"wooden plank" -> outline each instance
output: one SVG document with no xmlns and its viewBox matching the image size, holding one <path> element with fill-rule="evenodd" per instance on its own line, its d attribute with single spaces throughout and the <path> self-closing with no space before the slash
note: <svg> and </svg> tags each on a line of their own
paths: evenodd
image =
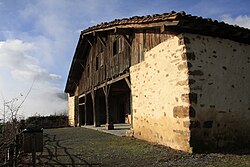
<svg viewBox="0 0 250 167">
<path fill-rule="evenodd" d="M 81 33 L 84 37 L 93 33 L 94 31 L 97 32 L 108 31 L 112 31 L 110 30 L 114 31 L 115 29 L 115 27 L 110 27 L 108 28 L 102 28 L 100 29 L 87 32 L 83 32 L 83 30 Z"/>
<path fill-rule="evenodd" d="M 94 30 L 87 32 L 82 32 L 83 37 L 86 37 L 88 35 L 93 34 L 93 32 L 97 33 L 98 32 L 108 31 L 119 32 L 119 29 L 135 29 L 152 28 L 159 28 L 164 24 L 166 26 L 175 26 L 179 25 L 179 21 L 178 20 L 175 20 L 171 21 L 167 21 L 155 23 L 139 23 L 120 25 L 112 25 L 112 27 L 102 28 Z"/>
<path fill-rule="evenodd" d="M 91 46 L 92 48 L 93 46 L 93 44 L 92 43 L 88 38 L 87 41 Z"/>
<path fill-rule="evenodd" d="M 105 48 L 106 46 L 106 42 L 99 36 L 97 36 L 97 38 L 101 43 Z"/>
<path fill-rule="evenodd" d="M 81 98 L 85 97 L 85 94 L 81 94 L 80 96 L 79 94 L 79 98 Z"/>
<path fill-rule="evenodd" d="M 104 83 L 100 85 L 99 85 L 94 88 L 94 90 L 97 90 L 104 87 L 105 85 L 105 83 Z"/>
<path fill-rule="evenodd" d="M 86 95 L 92 92 L 92 90 L 89 90 L 85 92 Z"/>
<path fill-rule="evenodd" d="M 114 83 L 123 79 L 127 77 L 129 77 L 129 73 L 125 73 L 127 74 L 122 75 L 111 80 L 107 82 L 108 85 Z"/>
<path fill-rule="evenodd" d="M 131 84 L 128 78 L 126 76 L 125 80 L 127 84 L 127 85 L 131 91 Z"/>
<path fill-rule="evenodd" d="M 96 127 L 100 126 L 98 118 L 98 114 L 96 109 L 95 100 L 95 92 L 93 87 L 91 92 L 92 102 L 92 106 L 93 114 L 94 126 Z"/>
</svg>

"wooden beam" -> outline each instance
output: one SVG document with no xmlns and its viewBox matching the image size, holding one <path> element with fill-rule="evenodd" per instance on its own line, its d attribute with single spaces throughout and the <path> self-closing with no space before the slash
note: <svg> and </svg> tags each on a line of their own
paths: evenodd
<svg viewBox="0 0 250 167">
<path fill-rule="evenodd" d="M 126 43 L 127 43 L 130 48 L 132 48 L 132 43 L 130 39 L 128 38 L 127 37 L 125 34 L 122 34 L 123 38 L 124 38 Z"/>
<path fill-rule="evenodd" d="M 166 31 L 168 30 L 166 29 L 170 29 L 168 28 L 179 26 L 177 25 L 182 24 L 178 21 L 167 21 L 163 22 L 159 27 L 160 27 L 160 33 L 162 33 Z"/>
<path fill-rule="evenodd" d="M 174 20 L 172 21 L 166 21 L 158 23 L 136 23 L 120 25 L 112 25 L 112 27 L 102 28 L 94 30 L 87 32 L 81 31 L 82 35 L 86 35 L 91 34 L 94 32 L 110 31 L 114 31 L 115 32 L 119 31 L 119 29 L 133 29 L 150 28 L 157 28 L 161 27 L 162 23 L 163 23 L 167 26 L 174 26 L 179 25 L 179 21 Z"/>
<path fill-rule="evenodd" d="M 117 33 L 118 29 L 117 27 L 114 27 L 114 33 Z"/>
<path fill-rule="evenodd" d="M 165 25 L 161 25 L 160 28 L 160 33 L 162 33 L 166 31 L 165 29 Z"/>
<path fill-rule="evenodd" d="M 93 45 L 89 39 L 87 39 L 87 41 L 91 46 L 92 48 L 93 46 Z"/>
<path fill-rule="evenodd" d="M 81 31 L 82 35 L 85 35 L 83 36 L 88 35 L 93 33 L 93 31 L 98 32 L 107 31 L 111 31 L 112 29 L 112 31 L 116 28 L 112 27 L 108 27 L 110 28 L 102 28 L 95 30 L 94 30 L 87 32 L 82 31 L 82 33 Z"/>
<path fill-rule="evenodd" d="M 78 81 L 73 79 L 73 76 L 70 80 L 69 78 L 69 82 L 72 83 L 77 87 L 78 85 Z"/>
<path fill-rule="evenodd" d="M 113 79 L 102 84 L 97 86 L 93 87 L 93 90 L 92 89 L 85 92 L 83 93 L 86 95 L 92 92 L 94 90 L 95 91 L 101 88 L 104 90 L 107 83 L 108 86 L 109 86 L 108 88 L 108 92 L 110 90 L 110 86 L 112 84 L 128 77 L 129 77 L 129 73 L 126 73 L 122 75 Z M 105 91 L 104 92 L 105 94 Z"/>
<path fill-rule="evenodd" d="M 107 87 L 102 87 L 105 97 L 107 93 L 105 88 Z"/>
<path fill-rule="evenodd" d="M 99 36 L 97 36 L 97 38 L 101 43 L 105 48 L 106 46 L 106 44 L 104 40 Z"/>
<path fill-rule="evenodd" d="M 108 95 L 109 95 L 111 85 L 107 85 L 107 84 L 103 87 L 102 88 L 105 96 Z"/>
<path fill-rule="evenodd" d="M 104 83 L 100 85 L 99 85 L 94 88 L 94 90 L 97 90 L 101 88 L 105 87 L 105 83 Z"/>
<path fill-rule="evenodd" d="M 79 95 L 79 98 L 82 98 L 86 96 L 86 94 L 83 94 Z"/>
<path fill-rule="evenodd" d="M 79 63 L 83 69 L 85 69 L 84 65 L 80 62 Z"/>
<path fill-rule="evenodd" d="M 129 73 L 125 73 L 127 74 L 122 75 L 111 80 L 107 82 L 108 85 L 114 83 L 123 79 L 127 77 L 129 77 Z"/>
<path fill-rule="evenodd" d="M 86 94 L 86 95 L 92 92 L 92 90 L 89 90 L 83 93 Z"/>
<path fill-rule="evenodd" d="M 111 87 L 111 85 L 107 85 L 107 95 L 109 95 Z"/>
<path fill-rule="evenodd" d="M 92 99 L 94 102 L 95 95 L 95 91 L 93 90 L 92 89 L 91 94 Z"/>
<path fill-rule="evenodd" d="M 127 84 L 127 85 L 131 91 L 131 84 L 128 78 L 126 76 L 125 80 Z"/>
<path fill-rule="evenodd" d="M 122 28 L 115 27 L 114 32 L 115 33 L 120 35 L 124 38 L 126 43 L 127 43 L 130 48 L 132 48 L 132 38 L 131 38 L 133 31 L 133 29 L 129 28 L 126 29 Z M 129 37 L 126 36 L 129 35 Z"/>
</svg>

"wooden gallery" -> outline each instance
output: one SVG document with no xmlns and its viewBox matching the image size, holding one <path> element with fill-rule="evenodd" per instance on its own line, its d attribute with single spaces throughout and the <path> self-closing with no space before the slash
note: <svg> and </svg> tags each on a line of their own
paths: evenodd
<svg viewBox="0 0 250 167">
<path fill-rule="evenodd" d="M 91 125 L 95 126 L 106 125 L 106 129 L 114 129 L 114 124 L 127 123 L 131 125 L 130 133 L 137 138 L 167 146 L 180 150 L 191 152 L 203 148 L 221 148 L 239 144 L 244 146 L 250 144 L 250 51 L 250 30 L 209 19 L 188 15 L 183 12 L 173 12 L 149 16 L 125 18 L 94 26 L 82 31 L 80 35 L 68 76 L 65 91 L 68 95 L 68 105 L 69 123 L 73 126 Z"/>
</svg>

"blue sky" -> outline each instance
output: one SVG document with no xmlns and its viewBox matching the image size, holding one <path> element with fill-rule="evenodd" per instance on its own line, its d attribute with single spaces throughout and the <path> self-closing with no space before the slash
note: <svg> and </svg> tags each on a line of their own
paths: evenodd
<svg viewBox="0 0 250 167">
<path fill-rule="evenodd" d="M 25 117 L 37 114 L 44 115 L 65 112 L 67 109 L 67 102 L 62 96 L 71 62 L 79 36 L 81 30 L 85 29 L 90 26 L 120 18 L 129 17 L 137 15 L 159 14 L 173 11 L 184 11 L 189 14 L 217 20 L 250 28 L 250 10 L 249 12 L 250 1 L 246 0 L 146 0 L 0 0 L 0 95 L 0 113 L 2 112 L 3 100 L 7 101 L 15 97 L 21 100 L 24 97 L 19 94 L 25 94 L 31 86 L 34 80 L 34 85 L 28 98 L 25 102 L 19 113 L 21 117 Z"/>
</svg>

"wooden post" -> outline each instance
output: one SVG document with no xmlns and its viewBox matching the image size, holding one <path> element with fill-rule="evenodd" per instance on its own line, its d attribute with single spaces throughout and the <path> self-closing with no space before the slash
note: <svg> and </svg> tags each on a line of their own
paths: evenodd
<svg viewBox="0 0 250 167">
<path fill-rule="evenodd" d="M 91 93 L 93 108 L 92 106 L 93 111 L 93 115 L 94 127 L 99 127 L 100 126 L 99 115 L 97 110 L 96 109 L 95 98 L 96 100 L 95 95 L 95 93 L 93 89 Z"/>
<path fill-rule="evenodd" d="M 10 144 L 8 154 L 8 156 L 9 160 L 8 158 L 9 167 L 13 167 L 14 163 L 14 145 L 12 144 Z"/>
<path fill-rule="evenodd" d="M 79 124 L 79 113 L 78 100 L 78 96 L 75 96 L 74 99 L 74 127 L 77 127 Z"/>
<path fill-rule="evenodd" d="M 133 108 L 132 103 L 133 105 L 132 98 L 132 92 L 130 89 L 130 99 L 129 97 L 130 103 L 130 111 L 131 117 L 131 121 L 130 126 L 131 124 L 131 129 L 133 129 L 133 120 L 134 122 L 133 117 Z"/>
<path fill-rule="evenodd" d="M 36 165 L 36 143 L 35 139 L 36 141 L 35 135 L 33 132 L 32 137 L 32 161 L 33 167 L 37 166 Z"/>
<path fill-rule="evenodd" d="M 15 146 L 15 155 L 14 166 L 16 167 L 17 165 L 17 160 L 19 152 L 20 146 L 21 148 L 20 143 L 20 134 L 18 134 L 16 135 Z"/>
<path fill-rule="evenodd" d="M 93 119 L 94 125 L 95 127 L 96 118 L 95 105 L 95 98 L 94 91 L 93 89 L 91 93 L 92 105 Z"/>
<path fill-rule="evenodd" d="M 98 94 L 96 94 L 95 98 L 96 102 L 95 105 L 96 103 L 95 107 L 96 117 L 96 123 L 97 127 L 100 127 L 101 123 L 100 122 L 100 105 L 99 107 L 100 103 L 100 98 Z"/>
<path fill-rule="evenodd" d="M 85 122 L 85 126 L 89 124 L 88 123 L 87 120 L 88 122 L 87 115 L 87 95 L 86 93 L 84 100 L 85 105 L 84 106 Z"/>
<path fill-rule="evenodd" d="M 113 126 L 112 118 L 109 108 L 109 97 L 108 99 L 109 95 L 110 85 L 107 85 L 107 81 L 106 84 L 104 88 L 103 89 L 105 95 L 105 99 L 106 113 L 106 128 L 107 130 L 111 130 L 114 129 L 114 124 Z"/>
</svg>

